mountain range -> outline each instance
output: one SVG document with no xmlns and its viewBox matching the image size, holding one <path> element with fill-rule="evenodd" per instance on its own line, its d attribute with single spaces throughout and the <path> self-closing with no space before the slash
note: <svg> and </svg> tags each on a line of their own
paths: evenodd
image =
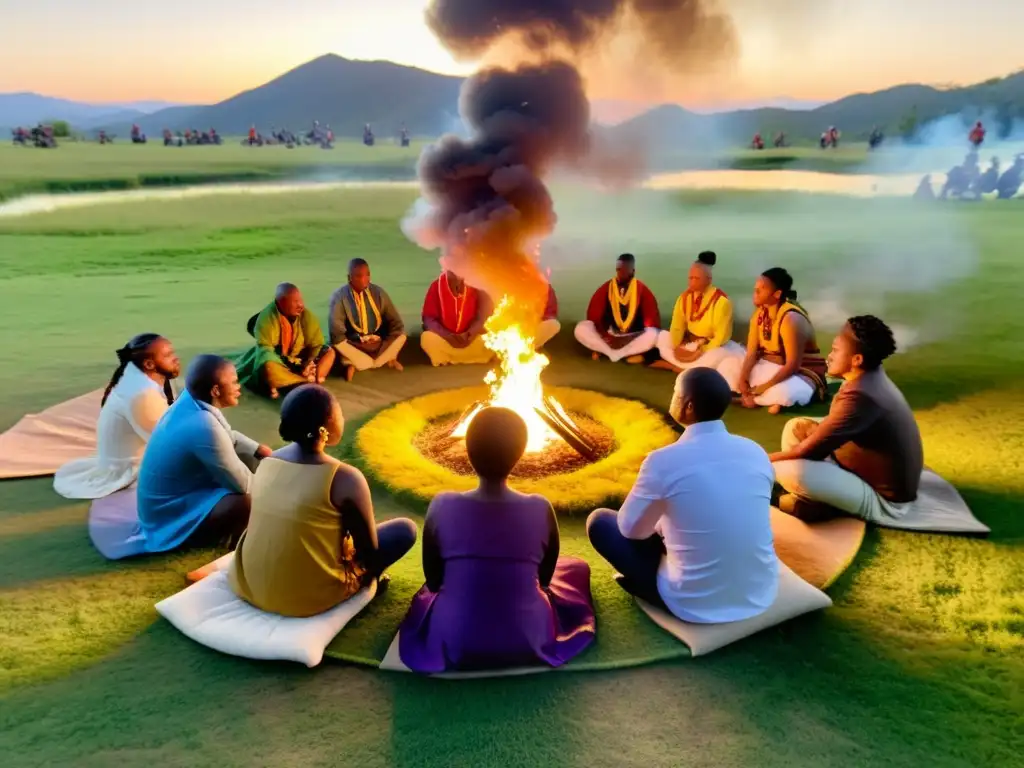
<svg viewBox="0 0 1024 768">
<path fill-rule="evenodd" d="M 55 120 L 65 120 L 82 131 L 112 123 L 129 122 L 178 105 L 163 101 L 140 101 L 90 104 L 26 92 L 0 94 L 0 127 L 28 126 Z"/>
<path fill-rule="evenodd" d="M 134 122 L 153 136 L 166 127 L 173 130 L 217 128 L 222 134 L 244 134 L 253 123 L 263 132 L 275 127 L 303 130 L 315 120 L 332 127 L 338 136 L 359 136 L 368 122 L 380 136 L 395 135 L 404 123 L 414 135 L 430 137 L 461 128 L 458 112 L 458 97 L 462 79 L 383 61 L 350 60 L 329 53 L 302 65 L 267 83 L 212 105 L 164 105 L 156 102 L 91 105 L 30 94 L 0 94 L 0 126 L 27 125 L 44 120 L 65 119 L 77 130 L 88 131 L 104 128 L 122 134 Z M 943 88 L 917 84 L 902 85 L 876 92 L 855 94 L 821 105 L 780 97 L 767 106 L 711 113 L 692 111 L 671 103 L 650 108 L 630 102 L 596 102 L 595 119 L 619 123 L 613 130 L 644 136 L 647 141 L 668 147 L 687 142 L 746 142 L 759 130 L 767 141 L 781 130 L 794 141 L 815 140 L 830 124 L 839 127 L 848 138 L 864 137 L 877 125 L 888 133 L 897 131 L 910 114 L 921 124 L 955 113 L 966 120 L 999 117 L 1024 120 L 1024 71 L 967 87 Z"/>
</svg>

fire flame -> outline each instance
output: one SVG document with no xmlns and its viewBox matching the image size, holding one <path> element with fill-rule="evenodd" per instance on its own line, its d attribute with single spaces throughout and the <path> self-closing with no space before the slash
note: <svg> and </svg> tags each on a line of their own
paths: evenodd
<svg viewBox="0 0 1024 768">
<path fill-rule="evenodd" d="M 490 371 L 484 379 L 490 386 L 490 398 L 487 405 L 508 408 L 521 416 L 529 429 L 526 452 L 540 452 L 559 437 L 537 413 L 537 408 L 543 408 L 543 391 L 540 376 L 550 359 L 534 350 L 534 333 L 516 317 L 520 312 L 512 297 L 506 294 L 499 303 L 485 326 L 484 344 L 498 356 L 499 367 Z M 463 419 L 450 436 L 463 439 L 472 420 L 484 406 L 478 406 Z"/>
</svg>

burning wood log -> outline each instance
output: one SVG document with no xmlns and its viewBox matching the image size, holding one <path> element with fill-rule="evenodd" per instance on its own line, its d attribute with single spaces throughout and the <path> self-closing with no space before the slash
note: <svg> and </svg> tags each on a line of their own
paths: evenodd
<svg viewBox="0 0 1024 768">
<path fill-rule="evenodd" d="M 553 431 L 582 456 L 589 461 L 597 461 L 599 457 L 593 446 L 589 443 L 569 416 L 558 405 L 551 397 L 545 397 L 543 407 L 537 406 L 534 410 L 538 415 Z"/>
</svg>

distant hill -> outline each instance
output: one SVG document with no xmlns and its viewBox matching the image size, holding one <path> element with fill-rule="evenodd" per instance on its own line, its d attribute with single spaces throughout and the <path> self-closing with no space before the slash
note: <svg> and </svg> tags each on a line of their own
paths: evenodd
<svg viewBox="0 0 1024 768">
<path fill-rule="evenodd" d="M 895 135 L 913 110 L 919 126 L 949 115 L 960 115 L 966 120 L 987 119 L 990 131 L 998 128 L 991 123 L 1004 116 L 1024 122 L 1024 70 L 1015 74 L 966 87 L 945 89 L 922 85 L 903 85 L 872 93 L 855 94 L 809 110 L 798 110 L 769 107 L 712 114 L 698 114 L 676 105 L 662 105 L 617 126 L 616 130 L 642 136 L 656 145 L 678 145 L 682 142 L 746 144 L 758 130 L 768 142 L 781 130 L 792 141 L 814 141 L 830 126 L 837 126 L 847 139 L 865 140 L 875 125 L 881 127 L 887 135 Z"/>
<path fill-rule="evenodd" d="M 273 127 L 287 128 L 296 132 L 306 130 L 315 121 L 331 126 L 337 136 L 361 136 L 364 125 L 369 122 L 380 137 L 397 135 L 403 122 L 414 135 L 435 136 L 452 129 L 458 120 L 458 96 L 462 79 L 383 61 L 353 61 L 334 55 L 325 55 L 298 67 L 263 85 L 211 106 L 180 110 L 163 110 L 138 121 L 146 132 L 154 136 L 166 127 L 173 130 L 215 128 L 222 134 L 244 134 L 253 123 L 264 133 Z"/>
<path fill-rule="evenodd" d="M 90 105 L 29 94 L 0 95 L 0 126 L 34 123 L 46 119 L 66 119 L 79 131 L 104 127 L 122 136 L 134 121 L 153 137 L 166 127 L 174 130 L 215 128 L 223 134 L 244 134 L 253 123 L 264 133 L 275 127 L 304 131 L 316 120 L 331 126 L 338 137 L 358 137 L 367 122 L 382 140 L 396 135 L 404 123 L 414 136 L 434 136 L 459 128 L 458 97 L 462 79 L 383 61 L 358 61 L 327 54 L 298 67 L 265 84 L 210 106 L 175 106 L 143 115 L 153 103 Z M 889 135 L 896 134 L 913 110 L 920 125 L 951 114 L 971 120 L 983 117 L 996 132 L 1000 116 L 1024 126 L 1024 76 L 1024 72 L 962 88 L 939 88 L 922 85 L 902 85 L 872 93 L 856 94 L 819 106 L 781 96 L 761 107 L 710 113 L 694 112 L 674 104 L 651 107 L 630 102 L 600 101 L 593 106 L 596 121 L 619 124 L 612 130 L 642 136 L 654 148 L 679 149 L 688 144 L 705 147 L 746 144 L 758 130 L 768 142 L 781 130 L 793 143 L 814 142 L 829 125 L 836 125 L 848 141 L 864 140 L 876 124 Z"/>
<path fill-rule="evenodd" d="M 164 101 L 151 101 L 93 104 L 46 96 L 33 93 L 23 92 L 19 93 L 0 94 L 0 128 L 34 125 L 42 121 L 65 120 L 78 130 L 87 130 L 114 122 L 130 123 L 153 112 L 175 106 Z"/>
</svg>

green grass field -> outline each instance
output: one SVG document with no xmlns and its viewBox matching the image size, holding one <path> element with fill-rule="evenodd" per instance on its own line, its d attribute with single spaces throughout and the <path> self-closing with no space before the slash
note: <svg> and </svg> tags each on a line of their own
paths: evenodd
<svg viewBox="0 0 1024 768">
<path fill-rule="evenodd" d="M 955 483 L 993 534 L 987 541 L 871 530 L 855 564 L 830 591 L 836 606 L 702 658 L 619 671 L 456 683 L 399 676 L 327 662 L 315 671 L 224 657 L 193 644 L 157 617 L 152 604 L 183 586 L 183 573 L 207 560 L 207 552 L 107 564 L 91 549 L 85 529 L 86 505 L 57 498 L 48 478 L 0 483 L 0 749 L 5 765 L 125 765 L 580 766 L 1018 766 L 1024 739 L 1024 426 L 1020 248 L 1024 222 L 1017 203 L 919 209 L 905 203 L 798 195 L 637 193 L 614 198 L 560 190 L 558 235 L 546 252 L 565 325 L 546 380 L 630 396 L 664 409 L 673 381 L 665 372 L 593 363 L 572 347 L 570 325 L 622 250 L 637 253 L 640 276 L 654 288 L 666 319 L 695 252 L 709 246 L 719 251 L 718 283 L 744 307 L 753 275 L 779 262 L 796 274 L 800 298 L 815 308 L 823 343 L 845 314 L 870 310 L 915 333 L 917 342 L 888 367 L 918 412 L 929 465 Z M 282 279 L 298 283 L 321 316 L 351 257 L 364 256 L 409 323 L 415 326 L 424 289 L 437 270 L 436 259 L 406 242 L 397 224 L 414 197 L 410 190 L 367 190 L 208 198 L 85 208 L 0 222 L 0 265 L 8 297 L 0 308 L 6 342 L 0 349 L 0 430 L 30 412 L 104 385 L 114 364 L 113 350 L 135 333 L 151 329 L 170 336 L 186 359 L 202 351 L 234 352 L 246 344 L 244 323 Z M 472 382 L 483 370 L 430 370 L 411 364 L 403 374 L 386 371 L 332 384 L 354 428 L 376 407 L 411 395 Z M 614 642 L 642 647 L 657 636 L 627 601 L 618 599 L 576 519 L 562 521 L 564 548 L 593 560 L 600 654 Z M 249 397 L 229 416 L 234 426 L 276 446 L 276 406 Z M 774 447 L 785 419 L 741 410 L 729 415 L 730 428 Z M 397 616 L 420 578 L 416 553 L 394 569 L 394 584 L 379 610 Z M 80 174 L 100 147 L 58 149 L 81 166 L 21 169 L 26 178 Z M 377 489 L 379 515 L 410 513 Z M 13 177 L 5 148 L 0 153 L 0 184 Z M 163 147 L 145 147 L 158 173 Z M 121 161 L 124 173 L 141 172 L 135 158 Z M 18 150 L 45 164 L 43 151 Z"/>
<path fill-rule="evenodd" d="M 165 147 L 159 142 L 140 145 L 118 142 L 110 146 L 64 140 L 56 150 L 41 150 L 0 143 L 0 201 L 28 193 L 89 191 L 236 181 L 266 181 L 350 176 L 360 178 L 412 178 L 424 142 L 415 142 L 407 149 L 385 141 L 370 149 L 355 141 L 340 141 L 330 152 L 313 147 L 286 148 L 281 146 L 255 148 L 240 145 L 237 138 L 229 138 L 223 146 Z M 758 152 L 746 150 L 713 154 L 685 151 L 663 153 L 651 159 L 654 167 L 660 170 L 676 170 L 688 167 L 718 166 L 755 169 L 795 166 L 838 172 L 854 169 L 866 159 L 866 150 L 858 145 L 831 152 L 808 148 L 796 148 Z"/>
</svg>

